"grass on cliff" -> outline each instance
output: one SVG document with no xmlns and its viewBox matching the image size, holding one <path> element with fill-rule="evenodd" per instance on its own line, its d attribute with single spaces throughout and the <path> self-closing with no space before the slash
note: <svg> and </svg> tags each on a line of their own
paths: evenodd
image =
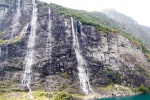
<svg viewBox="0 0 150 100">
<path fill-rule="evenodd" d="M 138 89 L 139 92 L 146 93 L 150 93 L 150 87 L 145 87 L 142 83 Z"/>
<path fill-rule="evenodd" d="M 54 95 L 52 99 L 50 100 L 74 100 L 74 99 L 72 95 L 66 92 L 57 92 L 55 93 L 54 94 Z"/>
<path fill-rule="evenodd" d="M 34 91 L 33 90 L 33 94 L 34 100 L 74 100 L 74 97 L 70 94 L 66 92 L 55 92 L 53 96 L 49 93 L 51 92 Z M 0 100 L 30 100 L 27 92 L 0 92 Z"/>
<path fill-rule="evenodd" d="M 48 8 L 50 6 L 46 3 L 41 1 L 38 1 L 38 5 L 43 8 Z"/>
<path fill-rule="evenodd" d="M 100 18 L 92 13 L 81 10 L 76 10 L 68 8 L 63 7 L 55 4 L 51 4 L 51 7 L 54 8 L 55 12 L 61 14 L 62 14 L 69 17 L 73 17 L 77 20 L 81 22 L 83 24 L 94 26 L 97 30 L 104 32 L 108 32 L 111 33 L 109 32 L 118 33 L 118 31 L 114 29 L 109 28 L 101 24 L 99 21 L 101 21 Z"/>
<path fill-rule="evenodd" d="M 27 92 L 0 92 L 0 100 L 30 100 Z M 48 96 L 50 94 L 47 92 L 43 92 L 35 91 L 37 92 L 33 92 L 34 100 L 50 100 Z"/>
<path fill-rule="evenodd" d="M 121 76 L 122 78 L 121 74 L 120 74 L 117 72 L 113 70 L 109 69 L 104 69 L 106 70 L 101 71 L 99 75 L 104 75 L 108 77 L 109 77 L 109 84 L 120 84 L 121 82 Z"/>
<path fill-rule="evenodd" d="M 7 43 L 12 44 L 19 42 L 20 42 L 21 38 L 16 38 L 13 40 L 5 40 L 0 38 L 0 44 L 9 44 Z"/>
<path fill-rule="evenodd" d="M 55 4 L 51 4 L 51 6 L 55 11 L 56 13 L 61 14 L 62 14 L 69 17 L 73 17 L 77 20 L 81 22 L 82 24 L 94 26 L 95 28 L 101 32 L 106 33 L 116 33 L 121 35 L 130 40 L 130 42 L 131 42 L 140 48 L 141 48 L 141 49 L 148 59 L 150 62 L 150 50 L 148 49 L 147 48 L 143 42 L 144 41 L 142 41 L 138 38 L 130 34 L 125 33 L 119 29 L 117 30 L 114 26 L 114 28 L 112 27 L 112 28 L 102 25 L 102 23 L 106 22 L 111 24 L 111 26 L 113 26 L 114 22 L 112 22 L 107 18 L 104 17 L 102 18 L 98 15 L 92 12 L 89 12 L 81 10 L 76 10 L 60 6 Z M 42 7 L 43 6 L 45 5 L 41 3 Z M 101 16 L 104 16 L 102 13 Z"/>
<path fill-rule="evenodd" d="M 141 83 L 140 87 L 131 88 L 133 89 L 131 90 L 135 93 L 139 93 L 137 92 L 144 93 L 150 93 L 150 87 L 146 87 L 142 84 Z"/>
</svg>

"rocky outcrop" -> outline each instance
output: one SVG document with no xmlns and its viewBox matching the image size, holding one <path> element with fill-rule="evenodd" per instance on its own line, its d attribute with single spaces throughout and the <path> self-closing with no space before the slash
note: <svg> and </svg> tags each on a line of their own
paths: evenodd
<svg viewBox="0 0 150 100">
<path fill-rule="evenodd" d="M 113 83 L 121 84 L 129 86 L 139 86 L 142 84 L 146 85 L 150 84 L 148 74 L 149 64 L 145 56 L 142 52 L 140 48 L 136 46 L 126 38 L 118 34 L 112 33 L 104 33 L 97 30 L 92 26 L 87 25 L 83 25 L 75 19 L 74 24 L 78 36 L 82 54 L 87 63 L 87 67 L 89 72 L 89 77 L 91 85 L 94 90 L 95 91 L 99 92 L 97 87 L 104 86 Z M 44 8 L 38 5 L 38 15 L 37 30 L 37 34 L 35 42 L 35 48 L 34 63 L 32 69 L 32 82 L 31 86 L 32 90 L 44 90 L 48 91 L 50 90 L 55 91 L 55 90 L 71 92 L 72 93 L 82 93 L 79 86 L 78 72 L 77 67 L 77 62 L 74 49 L 72 45 L 73 43 L 71 28 L 71 22 L 70 17 L 63 15 L 57 14 L 54 10 L 54 8 L 51 8 L 51 14 L 52 28 L 51 26 L 52 37 L 51 41 L 52 45 L 52 54 L 51 65 L 49 62 L 50 58 L 46 55 L 48 32 L 48 22 L 49 18 L 48 13 L 48 8 Z M 19 90 L 27 90 L 21 84 L 22 74 L 24 73 L 25 61 L 24 62 L 27 49 L 27 42 L 31 31 L 31 27 L 30 23 L 32 11 L 32 6 L 25 1 L 22 4 L 22 15 L 20 21 L 21 25 L 18 29 L 18 32 L 13 40 L 10 38 L 12 30 L 12 19 L 14 15 L 13 10 L 9 9 L 3 20 L 1 20 L 0 28 L 1 36 L 0 34 L 1 39 L 3 39 L 0 47 L 1 51 L 0 65 L 0 86 L 4 88 L 14 89 Z"/>
<path fill-rule="evenodd" d="M 150 29 L 149 27 L 138 24 L 138 22 L 137 22 L 133 19 L 129 17 L 114 10 L 108 9 L 110 10 L 105 10 L 104 13 L 110 18 L 116 21 L 117 22 L 119 23 L 115 25 L 117 27 L 123 31 L 128 33 L 139 38 L 140 39 L 148 46 L 146 47 L 150 47 L 150 40 L 146 37 L 150 37 L 149 31 Z"/>
<path fill-rule="evenodd" d="M 9 5 L 1 4 L 0 5 L 0 19 L 3 19 L 9 7 Z"/>
</svg>

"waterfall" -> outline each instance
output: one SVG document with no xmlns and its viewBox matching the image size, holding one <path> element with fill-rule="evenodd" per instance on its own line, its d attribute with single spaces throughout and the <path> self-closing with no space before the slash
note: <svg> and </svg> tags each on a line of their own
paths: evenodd
<svg viewBox="0 0 150 100">
<path fill-rule="evenodd" d="M 71 23 L 72 29 L 73 43 L 73 48 L 74 46 L 77 62 L 77 68 L 79 72 L 78 73 L 79 78 L 80 82 L 80 85 L 82 89 L 85 94 L 90 94 L 88 93 L 92 92 L 90 85 L 88 74 L 86 66 L 87 66 L 86 62 L 82 56 L 81 53 L 79 43 L 77 34 L 74 29 L 74 22 L 72 16 L 71 18 Z"/>
<path fill-rule="evenodd" d="M 18 0 L 17 5 L 17 10 L 15 15 L 13 19 L 13 23 L 11 24 L 13 24 L 12 29 L 11 39 L 13 39 L 18 32 L 18 27 L 20 26 L 20 22 L 21 12 L 21 6 L 20 8 L 21 4 L 21 0 Z"/>
<path fill-rule="evenodd" d="M 50 76 L 49 87 L 50 92 L 53 97 L 54 92 L 53 94 L 53 86 L 52 88 L 53 80 L 53 76 Z"/>
<path fill-rule="evenodd" d="M 37 15 L 37 7 L 36 0 L 32 0 L 33 6 L 32 18 L 31 23 L 31 33 L 29 37 L 27 49 L 28 49 L 27 52 L 25 59 L 26 63 L 25 70 L 23 77 L 22 83 L 29 89 L 29 95 L 31 100 L 33 100 L 33 97 L 31 87 L 30 88 L 31 80 L 32 69 L 34 58 L 34 51 L 35 53 L 34 49 L 36 34 L 36 29 Z"/>
<path fill-rule="evenodd" d="M 50 18 L 51 11 L 49 6 L 49 22 L 48 26 L 49 26 L 48 30 L 49 30 L 47 41 L 47 45 L 46 54 L 49 59 L 50 67 L 51 65 L 51 50 L 52 52 L 51 48 L 52 44 L 51 43 L 51 16 Z"/>
<path fill-rule="evenodd" d="M 51 30 L 51 10 L 49 6 L 49 22 L 48 26 L 49 26 L 48 30 L 49 30 L 47 41 L 47 45 L 46 52 L 47 58 L 49 59 L 48 63 L 51 68 L 51 54 L 52 50 L 51 37 L 52 37 Z M 50 87 L 49 85 L 50 88 L 49 88 L 52 95 L 53 95 L 53 91 L 51 86 L 52 80 L 52 78 L 49 83 L 50 83 Z"/>
</svg>

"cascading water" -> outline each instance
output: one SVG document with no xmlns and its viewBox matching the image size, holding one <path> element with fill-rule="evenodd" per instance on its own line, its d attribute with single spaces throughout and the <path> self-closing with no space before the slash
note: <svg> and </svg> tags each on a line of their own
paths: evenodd
<svg viewBox="0 0 150 100">
<path fill-rule="evenodd" d="M 74 29 L 74 22 L 72 16 L 71 18 L 71 23 L 72 29 L 73 43 L 73 48 L 74 46 L 77 62 L 78 63 L 77 66 L 79 73 L 78 74 L 80 82 L 80 85 L 82 89 L 85 94 L 90 94 L 92 91 L 90 85 L 89 79 L 86 66 L 87 66 L 87 65 L 84 59 L 81 54 L 79 43 L 77 34 Z"/>
<path fill-rule="evenodd" d="M 18 0 L 17 5 L 17 10 L 15 14 L 13 15 L 15 15 L 13 19 L 12 26 L 12 30 L 11 39 L 15 38 L 14 37 L 14 35 L 18 33 L 18 28 L 20 25 L 20 20 L 19 20 L 21 16 L 21 7 L 20 9 L 21 4 L 21 0 Z M 8 45 L 10 41 L 7 42 L 5 48 L 6 46 L 6 50 L 5 57 L 6 61 L 8 61 Z"/>
<path fill-rule="evenodd" d="M 13 19 L 13 23 L 11 24 L 13 24 L 12 29 L 11 39 L 13 39 L 15 36 L 16 33 L 17 35 L 18 31 L 18 27 L 20 26 L 20 22 L 21 12 L 21 7 L 20 9 L 21 4 L 21 0 L 18 0 L 17 5 L 17 10 L 15 15 Z"/>
<path fill-rule="evenodd" d="M 52 50 L 51 37 L 52 37 L 51 30 L 51 15 L 50 17 L 51 13 L 51 10 L 49 6 L 49 29 L 48 27 L 49 31 L 47 41 L 47 46 L 46 53 L 48 60 L 49 58 L 48 63 L 51 68 L 51 54 Z M 49 84 L 50 86 L 49 87 L 51 88 L 49 88 L 52 95 L 53 95 L 53 91 L 51 86 L 52 80 L 52 78 L 49 83 L 51 84 Z"/>
<path fill-rule="evenodd" d="M 48 27 L 49 31 L 47 41 L 47 45 L 46 54 L 49 59 L 50 67 L 51 65 L 51 22 L 50 13 L 51 15 L 50 6 L 49 8 L 49 29 Z"/>
<path fill-rule="evenodd" d="M 33 8 L 32 16 L 31 25 L 31 33 L 29 37 L 28 44 L 27 49 L 28 47 L 27 53 L 25 59 L 26 63 L 25 70 L 23 77 L 22 82 L 29 90 L 29 95 L 31 100 L 35 100 L 33 98 L 31 87 L 30 88 L 31 81 L 32 67 L 34 59 L 34 51 L 35 53 L 34 49 L 36 34 L 36 29 L 37 15 L 37 7 L 36 0 L 32 0 Z"/>
</svg>

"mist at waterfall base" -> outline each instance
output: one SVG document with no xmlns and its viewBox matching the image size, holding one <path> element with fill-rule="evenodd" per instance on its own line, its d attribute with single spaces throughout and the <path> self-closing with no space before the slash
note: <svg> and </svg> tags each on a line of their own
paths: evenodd
<svg viewBox="0 0 150 100">
<path fill-rule="evenodd" d="M 100 99 L 94 99 L 97 100 L 150 100 L 150 94 L 140 94 L 138 95 L 129 96 L 117 97 L 106 98 Z"/>
</svg>

